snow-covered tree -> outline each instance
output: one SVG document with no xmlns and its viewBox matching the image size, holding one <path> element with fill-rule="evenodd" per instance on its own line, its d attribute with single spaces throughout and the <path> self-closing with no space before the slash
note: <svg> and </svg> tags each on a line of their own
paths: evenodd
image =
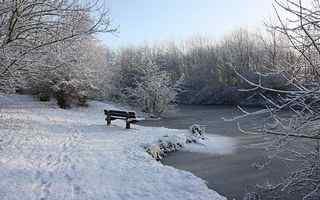
<svg viewBox="0 0 320 200">
<path fill-rule="evenodd" d="M 20 86 L 24 86 L 25 75 L 39 74 L 42 71 L 55 70 L 63 65 L 72 65 L 74 61 L 66 59 L 66 55 L 63 56 L 64 48 L 71 44 L 75 48 L 74 44 L 98 32 L 112 32 L 116 30 L 111 27 L 110 21 L 109 12 L 101 6 L 102 1 L 87 1 L 77 0 L 73 1 L 63 0 L 56 1 L 38 0 L 23 1 L 19 0 L 3 0 L 0 5 L 0 78 L 2 86 L 12 86 L 13 89 Z M 1 90 L 7 90 L 7 88 L 2 87 Z"/>
<path fill-rule="evenodd" d="M 320 23 L 318 19 L 320 18 L 320 4 L 318 0 L 312 0 L 310 5 L 307 1 L 297 0 L 275 0 L 275 11 L 280 24 L 271 26 L 287 37 L 296 56 L 295 62 L 282 63 L 283 67 L 278 68 L 277 74 L 285 79 L 290 86 L 290 89 L 277 89 L 268 87 L 260 81 L 250 81 L 239 73 L 237 74 L 251 86 L 249 91 L 266 91 L 277 93 L 279 98 L 283 101 L 278 102 L 264 96 L 266 108 L 252 113 L 242 109 L 244 115 L 236 118 L 238 119 L 244 117 L 269 113 L 265 123 L 253 130 L 241 130 L 247 133 L 274 135 L 274 139 L 266 148 L 270 153 L 268 157 L 270 159 L 276 158 L 284 160 L 288 165 L 291 172 L 287 178 L 278 184 L 269 184 L 263 187 L 262 191 L 266 199 L 272 199 L 280 194 L 298 195 L 302 200 L 320 199 L 320 150 L 319 119 L 319 68 L 318 64 L 320 53 L 320 47 L 319 43 L 320 35 Z M 259 77 L 270 77 L 270 74 L 260 73 Z M 280 10 L 286 12 L 286 17 L 280 16 Z"/>
<path fill-rule="evenodd" d="M 151 52 L 148 47 L 134 49 L 134 48 L 123 49 L 117 56 L 117 60 L 115 64 L 118 68 L 113 80 L 114 90 L 113 94 L 116 98 L 132 105 L 140 107 L 144 111 L 150 113 L 161 113 L 165 111 L 170 103 L 174 102 L 175 96 L 175 91 L 173 90 L 173 86 L 170 74 L 162 69 L 157 65 Z"/>
<path fill-rule="evenodd" d="M 144 76 L 143 77 L 142 82 L 138 83 L 138 87 L 133 90 L 130 89 L 127 91 L 131 91 L 131 95 L 135 96 L 137 99 L 144 112 L 151 113 L 160 113 L 165 112 L 169 104 L 173 102 L 175 98 L 175 93 L 173 89 L 170 85 L 170 77 L 168 73 L 160 70 L 158 66 L 149 60 L 146 66 L 144 67 L 143 72 Z"/>
</svg>

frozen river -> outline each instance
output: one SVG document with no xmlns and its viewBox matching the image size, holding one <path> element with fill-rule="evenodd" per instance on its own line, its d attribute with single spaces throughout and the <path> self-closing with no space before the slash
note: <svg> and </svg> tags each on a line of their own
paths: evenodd
<svg viewBox="0 0 320 200">
<path fill-rule="evenodd" d="M 231 153 L 224 154 L 206 153 L 200 153 L 180 152 L 171 154 L 163 160 L 163 164 L 169 165 L 184 170 L 191 172 L 207 181 L 207 185 L 229 199 L 241 199 L 245 193 L 252 190 L 252 186 L 257 184 L 276 183 L 288 174 L 288 170 L 285 164 L 279 160 L 275 160 L 269 165 L 263 169 L 260 169 L 253 163 L 265 161 L 267 154 L 263 148 L 266 142 L 271 140 L 267 137 L 242 134 L 238 129 L 235 122 L 224 122 L 221 117 L 230 118 L 239 114 L 235 107 L 225 106 L 179 106 L 174 110 L 170 111 L 166 117 L 157 121 L 146 121 L 140 124 L 146 126 L 164 127 L 178 129 L 185 129 L 195 123 L 203 125 L 207 125 L 206 129 L 206 133 L 230 137 L 236 141 L 236 145 L 235 150 Z M 242 119 L 241 123 L 244 128 L 248 127 L 252 127 L 263 123 L 263 117 L 251 117 L 253 118 Z"/>
</svg>

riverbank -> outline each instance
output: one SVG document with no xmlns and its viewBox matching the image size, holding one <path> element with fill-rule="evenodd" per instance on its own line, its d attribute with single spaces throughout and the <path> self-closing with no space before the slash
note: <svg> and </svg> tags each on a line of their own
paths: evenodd
<svg viewBox="0 0 320 200">
<path fill-rule="evenodd" d="M 126 130 L 124 121 L 113 121 L 111 127 L 106 127 L 103 109 L 118 109 L 111 104 L 96 102 L 89 102 L 89 107 L 66 110 L 58 108 L 54 102 L 36 102 L 31 96 L 11 95 L 0 95 L 0 126 L 1 142 L 0 173 L 1 199 L 19 200 L 23 199 L 28 200 L 36 199 L 51 200 L 70 200 L 74 199 L 83 200 L 93 199 L 98 200 L 123 200 L 127 199 L 134 200 L 166 200 L 170 199 L 181 200 L 225 200 L 225 198 L 206 186 L 205 182 L 191 173 L 162 165 L 145 152 L 144 146 L 152 143 L 164 135 L 178 135 L 185 134 L 185 130 L 136 126 L 132 129 Z"/>
</svg>

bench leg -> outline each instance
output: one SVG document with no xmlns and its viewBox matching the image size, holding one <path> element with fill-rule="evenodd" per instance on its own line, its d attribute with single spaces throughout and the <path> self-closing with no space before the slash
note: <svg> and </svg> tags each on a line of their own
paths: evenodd
<svg viewBox="0 0 320 200">
<path fill-rule="evenodd" d="M 111 124 L 111 120 L 110 116 L 107 116 L 106 120 L 107 122 L 107 126 L 110 126 Z"/>
<path fill-rule="evenodd" d="M 130 124 L 129 120 L 126 120 L 126 129 L 130 129 Z"/>
</svg>

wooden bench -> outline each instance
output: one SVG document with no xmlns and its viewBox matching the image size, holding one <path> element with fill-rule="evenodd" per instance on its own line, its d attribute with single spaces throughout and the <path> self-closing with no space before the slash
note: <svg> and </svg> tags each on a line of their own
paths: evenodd
<svg viewBox="0 0 320 200">
<path fill-rule="evenodd" d="M 126 128 L 129 129 L 130 129 L 130 124 L 138 122 L 137 118 L 136 117 L 135 112 L 120 111 L 114 110 L 104 110 L 104 112 L 106 116 L 105 120 L 107 121 L 107 126 L 109 126 L 111 125 L 111 121 L 114 120 L 118 119 L 125 120 L 126 122 Z"/>
</svg>

